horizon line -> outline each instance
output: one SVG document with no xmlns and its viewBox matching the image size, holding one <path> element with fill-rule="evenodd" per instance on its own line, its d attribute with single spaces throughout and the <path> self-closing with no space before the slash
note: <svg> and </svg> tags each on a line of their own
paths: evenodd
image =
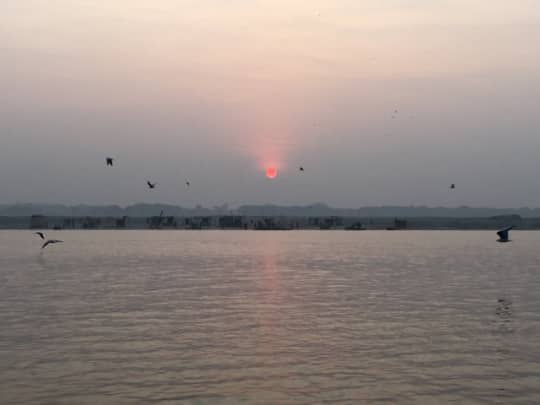
<svg viewBox="0 0 540 405">
<path fill-rule="evenodd" d="M 200 204 L 190 207 L 181 205 L 177 203 L 161 202 L 137 202 L 125 204 L 105 203 L 79 203 L 45 202 L 26 202 L 4 203 L 0 202 L 0 207 L 33 206 L 31 205 L 52 206 L 60 206 L 72 208 L 84 206 L 91 207 L 116 207 L 124 209 L 135 206 L 146 205 L 157 205 L 172 206 L 178 208 L 190 210 L 199 209 L 211 209 L 213 210 L 226 207 L 230 210 L 238 209 L 244 207 L 264 207 L 287 208 L 310 208 L 317 207 L 330 209 L 343 210 L 377 209 L 386 208 L 417 209 L 475 209 L 498 210 L 539 210 L 540 207 L 530 207 L 526 206 L 516 207 L 471 206 L 467 205 L 453 206 L 443 206 L 437 205 L 433 206 L 425 205 L 367 205 L 356 207 L 345 207 L 333 206 L 323 202 L 317 202 L 302 204 L 255 203 L 245 203 L 238 205 L 230 205 L 226 202 L 218 205 L 206 206 Z"/>
</svg>

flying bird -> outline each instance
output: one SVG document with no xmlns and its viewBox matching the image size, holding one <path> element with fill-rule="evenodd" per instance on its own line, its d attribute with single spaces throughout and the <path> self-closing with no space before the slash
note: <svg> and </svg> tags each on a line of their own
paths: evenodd
<svg viewBox="0 0 540 405">
<path fill-rule="evenodd" d="M 186 181 L 186 186 L 189 187 L 190 186 L 190 182 L 188 181 Z"/>
<path fill-rule="evenodd" d="M 45 234 L 42 232 L 35 232 L 33 233 L 39 236 L 40 236 L 41 239 L 45 240 Z"/>
<path fill-rule="evenodd" d="M 497 234 L 499 237 L 500 238 L 496 241 L 503 243 L 510 242 L 509 235 L 509 231 L 515 226 L 511 225 L 513 226 L 509 226 L 498 231 Z"/>
<path fill-rule="evenodd" d="M 111 157 L 106 157 L 106 164 L 107 166 L 111 166 L 111 168 L 114 164 L 114 161 L 115 159 Z"/>
<path fill-rule="evenodd" d="M 43 249 L 49 245 L 50 244 L 63 243 L 63 241 L 61 240 L 53 239 L 49 239 L 42 245 L 41 249 Z"/>
<path fill-rule="evenodd" d="M 449 188 L 451 189 L 455 189 L 456 187 L 454 183 L 452 184 L 451 184 Z"/>
<path fill-rule="evenodd" d="M 304 172 L 304 168 L 305 167 L 301 166 L 299 167 L 299 171 Z"/>
<path fill-rule="evenodd" d="M 147 186 L 148 184 L 149 189 L 154 189 L 156 187 L 157 183 L 152 183 L 149 181 L 147 181 Z"/>
</svg>

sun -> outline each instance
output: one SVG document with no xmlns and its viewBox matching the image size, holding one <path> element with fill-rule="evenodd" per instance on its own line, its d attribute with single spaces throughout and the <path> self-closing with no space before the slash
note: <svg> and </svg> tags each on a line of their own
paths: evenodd
<svg viewBox="0 0 540 405">
<path fill-rule="evenodd" d="M 277 177 L 278 173 L 277 169 L 274 167 L 268 167 L 266 170 L 266 177 L 270 179 L 274 179 Z"/>
</svg>

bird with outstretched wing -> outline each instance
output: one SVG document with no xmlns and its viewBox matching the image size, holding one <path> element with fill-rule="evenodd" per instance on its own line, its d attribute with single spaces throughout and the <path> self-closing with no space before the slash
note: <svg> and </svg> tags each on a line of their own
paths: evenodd
<svg viewBox="0 0 540 405">
<path fill-rule="evenodd" d="M 63 241 L 61 240 L 53 239 L 49 239 L 42 245 L 41 249 L 43 249 L 49 245 L 52 244 L 63 243 Z"/>
</svg>

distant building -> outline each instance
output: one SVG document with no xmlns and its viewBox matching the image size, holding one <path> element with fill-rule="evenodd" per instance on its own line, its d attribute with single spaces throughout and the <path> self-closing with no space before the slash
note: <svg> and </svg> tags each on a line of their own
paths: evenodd
<svg viewBox="0 0 540 405">
<path fill-rule="evenodd" d="M 213 216 L 197 216 L 193 217 L 186 217 L 181 220 L 181 225 L 186 229 L 194 229 L 213 228 L 216 226 L 213 220 Z"/>
<path fill-rule="evenodd" d="M 164 218 L 161 214 L 160 216 L 153 216 L 147 219 L 147 223 L 149 228 L 152 229 L 160 229 Z"/>
<path fill-rule="evenodd" d="M 280 218 L 269 217 L 265 217 L 256 221 L 253 229 L 258 230 L 287 230 L 292 228 L 289 226 L 285 226 Z"/>
<path fill-rule="evenodd" d="M 101 224 L 101 220 L 100 218 L 92 217 L 85 217 L 82 221 L 82 228 L 85 229 L 97 229 L 99 228 Z"/>
<path fill-rule="evenodd" d="M 223 216 L 218 218 L 219 227 L 223 229 L 228 228 L 240 229 L 243 228 L 243 217 L 239 216 Z"/>
<path fill-rule="evenodd" d="M 174 216 L 168 216 L 163 218 L 161 222 L 161 227 L 170 228 L 177 228 L 177 222 Z"/>
<path fill-rule="evenodd" d="M 128 217 L 126 216 L 124 216 L 120 219 L 116 219 L 115 226 L 117 228 L 126 228 L 127 219 Z"/>
<path fill-rule="evenodd" d="M 343 220 L 341 217 L 333 216 L 332 217 L 328 217 L 322 218 L 319 224 L 320 229 L 331 229 L 337 227 L 343 227 Z"/>
<path fill-rule="evenodd" d="M 350 225 L 345 227 L 344 229 L 347 230 L 353 230 L 357 231 L 362 230 L 366 230 L 366 229 L 362 224 L 361 222 L 357 221 Z"/>
<path fill-rule="evenodd" d="M 394 221 L 394 225 L 396 229 L 406 229 L 408 225 L 408 224 L 407 220 L 401 220 L 396 218 Z"/>
<path fill-rule="evenodd" d="M 151 217 L 147 219 L 147 223 L 150 229 L 175 228 L 177 228 L 177 222 L 174 216 L 163 216 L 163 210 L 161 210 L 160 215 Z"/>
<path fill-rule="evenodd" d="M 48 219 L 46 216 L 40 215 L 32 215 L 31 217 L 30 224 L 30 228 L 33 229 L 48 229 Z"/>
<path fill-rule="evenodd" d="M 394 221 L 394 226 L 387 227 L 386 229 L 389 230 L 400 230 L 407 229 L 408 225 L 408 224 L 407 220 L 401 220 L 397 218 L 395 218 Z"/>
<path fill-rule="evenodd" d="M 338 227 L 343 227 L 344 225 L 342 217 L 335 216 L 331 216 L 327 217 L 326 216 L 322 217 L 310 217 L 308 220 L 310 226 L 317 227 L 322 230 L 326 230 Z"/>
</svg>

